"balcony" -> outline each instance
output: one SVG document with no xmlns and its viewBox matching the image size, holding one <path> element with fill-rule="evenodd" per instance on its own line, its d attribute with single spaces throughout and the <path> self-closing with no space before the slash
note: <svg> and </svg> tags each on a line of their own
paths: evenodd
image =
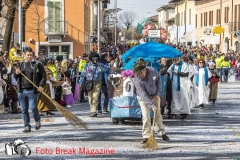
<svg viewBox="0 0 240 160">
<path fill-rule="evenodd" d="M 48 20 L 44 20 L 43 23 L 43 32 L 46 36 L 51 35 L 67 35 L 68 33 L 68 23 L 67 21 L 63 21 L 59 20 L 58 21 Z"/>
<path fill-rule="evenodd" d="M 231 34 L 235 34 L 237 30 L 238 31 L 240 28 L 240 23 L 236 22 L 229 22 L 228 27 L 230 35 Z"/>
</svg>

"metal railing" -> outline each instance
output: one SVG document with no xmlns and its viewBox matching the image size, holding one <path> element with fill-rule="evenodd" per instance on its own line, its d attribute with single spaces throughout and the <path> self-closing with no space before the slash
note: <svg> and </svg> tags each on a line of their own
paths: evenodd
<svg viewBox="0 0 240 160">
<path fill-rule="evenodd" d="M 44 20 L 43 23 L 43 31 L 45 35 L 64 35 L 68 34 L 68 22 L 66 21 L 61 21 L 63 20 L 58 21 L 48 20 Z"/>
<path fill-rule="evenodd" d="M 83 31 L 82 31 L 74 26 L 72 24 L 68 23 L 68 36 L 69 36 L 74 39 L 78 41 L 78 42 L 85 43 L 86 39 L 85 41 L 85 36 L 87 36 L 87 34 Z"/>
<path fill-rule="evenodd" d="M 229 33 L 232 34 L 233 34 L 240 29 L 240 22 L 229 22 L 228 25 Z"/>
</svg>

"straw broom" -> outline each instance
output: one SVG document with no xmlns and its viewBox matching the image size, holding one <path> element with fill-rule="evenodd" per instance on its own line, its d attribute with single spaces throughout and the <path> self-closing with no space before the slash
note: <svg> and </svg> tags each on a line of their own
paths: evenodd
<svg viewBox="0 0 240 160">
<path fill-rule="evenodd" d="M 53 104 L 62 114 L 65 118 L 73 127 L 77 129 L 82 128 L 88 129 L 85 123 L 79 118 L 68 110 L 62 106 L 50 97 L 44 92 L 40 92 L 49 99 L 52 104 L 53 102 Z M 38 86 L 36 85 L 27 77 L 21 72 L 19 73 L 28 81 L 36 88 L 38 88 Z"/>
<path fill-rule="evenodd" d="M 156 150 L 158 148 L 156 140 L 154 136 L 154 129 L 155 119 L 155 115 L 156 111 L 154 111 L 154 117 L 153 121 L 152 128 L 150 136 L 147 141 L 143 146 L 143 148 L 147 148 L 152 150 Z"/>
</svg>

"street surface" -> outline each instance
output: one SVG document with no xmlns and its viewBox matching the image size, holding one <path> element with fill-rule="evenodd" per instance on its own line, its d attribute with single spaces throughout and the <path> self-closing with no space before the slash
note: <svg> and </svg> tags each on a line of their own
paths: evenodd
<svg viewBox="0 0 240 160">
<path fill-rule="evenodd" d="M 189 119 L 185 120 L 175 119 L 168 119 L 164 115 L 164 124 L 166 128 L 166 132 L 171 140 L 167 143 L 155 136 L 158 142 L 159 150 L 151 151 L 142 148 L 140 142 L 142 138 L 141 133 L 141 122 L 127 122 L 124 124 L 113 125 L 111 120 L 108 114 L 103 114 L 95 118 L 89 117 L 89 107 L 88 103 L 78 103 L 68 109 L 85 121 L 90 130 L 77 130 L 73 129 L 57 110 L 55 116 L 42 116 L 42 128 L 38 131 L 35 130 L 35 124 L 33 119 L 31 119 L 32 129 L 32 133 L 23 133 L 23 123 L 20 114 L 16 115 L 6 114 L 0 115 L 0 159 L 23 159 L 18 155 L 9 156 L 5 155 L 5 143 L 12 142 L 16 139 L 21 139 L 27 143 L 32 152 L 30 156 L 23 158 L 32 160 L 37 159 L 55 159 L 59 160 L 68 159 L 134 159 L 175 159 L 236 159 L 240 158 L 240 125 L 239 121 L 240 113 L 240 83 L 233 82 L 232 76 L 229 83 L 219 83 L 219 90 L 218 99 L 215 107 L 209 105 L 202 109 L 198 108 L 193 109 Z M 91 149 L 98 150 L 103 154 L 92 155 L 87 151 Z"/>
</svg>

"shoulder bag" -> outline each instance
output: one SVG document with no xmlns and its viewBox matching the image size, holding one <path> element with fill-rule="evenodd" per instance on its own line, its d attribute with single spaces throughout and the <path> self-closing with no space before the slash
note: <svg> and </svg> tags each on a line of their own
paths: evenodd
<svg viewBox="0 0 240 160">
<path fill-rule="evenodd" d="M 92 80 L 88 80 L 86 79 L 85 78 L 84 83 L 82 88 L 84 92 L 88 92 L 92 90 L 93 88 L 93 81 L 95 73 L 97 69 L 98 65 L 97 65 L 95 70 L 93 74 Z"/>
</svg>

